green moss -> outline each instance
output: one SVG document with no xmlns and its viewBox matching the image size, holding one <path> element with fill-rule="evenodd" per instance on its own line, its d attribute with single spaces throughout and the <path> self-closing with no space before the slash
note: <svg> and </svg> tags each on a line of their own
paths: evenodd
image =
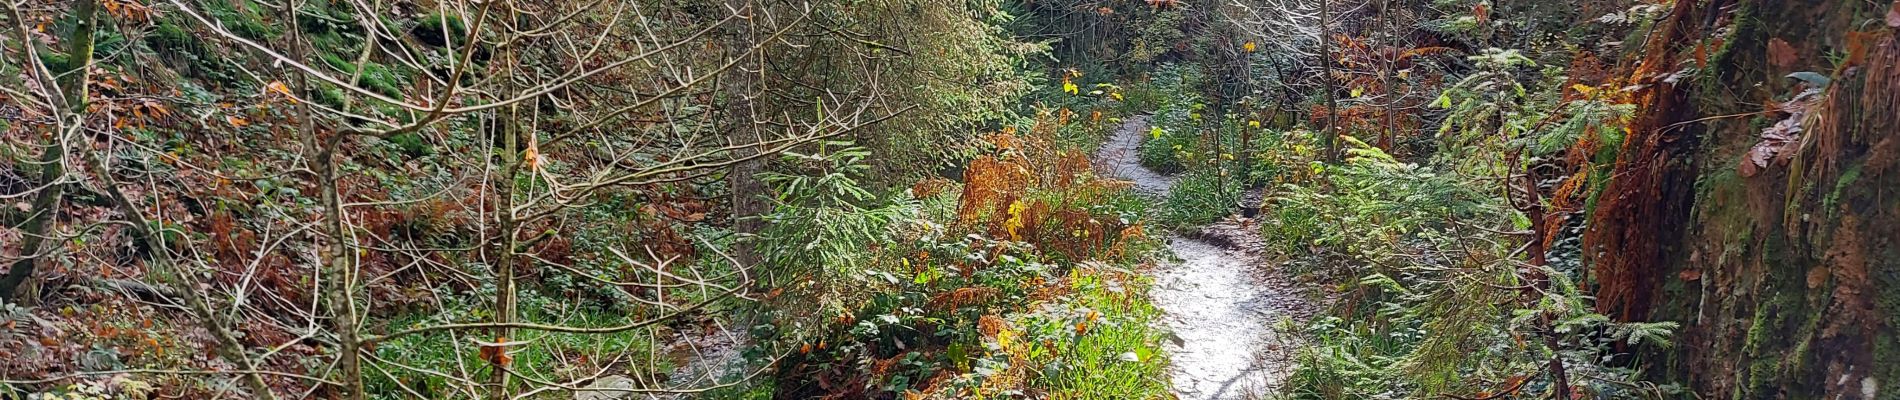
<svg viewBox="0 0 1900 400">
<path fill-rule="evenodd" d="M 390 143 L 395 145 L 402 153 L 410 157 L 422 157 L 432 154 L 432 149 L 419 134 L 413 133 L 406 133 L 394 136 L 387 139 Z"/>
<path fill-rule="evenodd" d="M 426 44 L 437 46 L 445 46 L 453 40 L 458 42 L 468 34 L 468 28 L 460 17 L 454 15 L 432 14 L 421 19 L 410 32 L 420 41 Z M 446 23 L 446 32 L 450 37 L 444 38 L 445 28 Z"/>
<path fill-rule="evenodd" d="M 1784 319 L 1783 300 L 1788 296 L 1774 295 L 1769 302 L 1758 306 L 1744 340 L 1742 354 L 1744 359 L 1752 360 L 1746 367 L 1737 370 L 1738 382 L 1746 382 L 1735 389 L 1739 391 L 1733 398 L 1746 398 L 1745 393 L 1760 393 L 1757 389 L 1764 388 L 1773 383 L 1774 377 L 1778 375 L 1779 365 L 1776 358 L 1772 357 L 1767 347 L 1771 340 L 1781 337 L 1776 332 Z"/>
<path fill-rule="evenodd" d="M 358 81 L 358 85 L 384 95 L 395 97 L 401 97 L 403 87 L 407 86 L 413 74 L 405 73 L 374 62 L 370 62 L 362 65 L 362 74 Z M 326 53 L 319 56 L 325 63 L 338 70 L 345 76 L 353 76 L 357 74 L 358 66 L 341 55 Z"/>
<path fill-rule="evenodd" d="M 1838 217 L 1840 211 L 1837 206 L 1842 191 L 1851 186 L 1860 178 L 1862 169 L 1862 164 L 1855 164 L 1843 173 L 1836 183 L 1833 188 L 1823 199 L 1823 207 L 1830 219 Z"/>
<path fill-rule="evenodd" d="M 49 70 L 54 71 L 66 71 L 69 58 L 66 54 L 49 51 L 38 51 L 42 64 Z"/>
<path fill-rule="evenodd" d="M 343 105 L 344 93 L 341 89 L 334 86 L 325 84 L 321 89 L 314 91 L 314 98 L 311 100 L 322 105 L 334 108 L 341 108 Z"/>
<path fill-rule="evenodd" d="M 523 371 L 553 370 L 568 366 L 572 354 L 605 352 L 609 354 L 621 353 L 630 359 L 646 359 L 655 352 L 652 338 L 639 330 L 608 334 L 577 334 L 520 330 L 518 340 L 530 344 L 514 347 L 512 353 L 514 366 Z M 374 351 L 378 356 L 408 365 L 439 370 L 455 370 L 458 366 L 485 365 L 472 346 L 457 342 L 465 338 L 443 332 L 404 336 L 382 343 Z M 531 289 L 523 289 L 521 293 L 521 319 L 528 321 L 537 321 L 574 326 L 598 327 L 618 325 L 627 318 L 623 310 L 602 309 L 572 304 Z M 454 387 L 454 383 L 441 376 L 391 368 L 388 374 L 366 374 L 364 382 L 370 393 L 393 394 L 414 389 L 431 398 L 451 397 L 434 389 Z M 447 296 L 444 301 L 448 305 L 438 310 L 418 310 L 393 316 L 389 326 L 408 326 L 488 319 L 488 310 L 473 306 L 484 300 L 476 296 Z M 671 362 L 665 357 L 656 357 L 663 362 L 649 370 L 631 367 L 627 374 L 642 374 L 669 370 Z"/>
<path fill-rule="evenodd" d="M 1877 330 L 1873 350 L 1873 360 L 1900 360 L 1900 334 L 1895 333 L 1900 330 L 1900 249 L 1893 246 L 1896 240 L 1888 237 L 1886 245 L 1882 248 L 1870 267 L 1875 282 L 1871 287 L 1875 291 L 1873 301 L 1877 315 L 1881 315 L 1880 322 L 1885 328 Z M 1881 399 L 1900 399 L 1900 363 L 1888 362 L 1876 362 L 1869 376 L 1873 376 L 1884 386 L 1880 388 Z M 1900 199 L 1893 199 L 1886 209 L 1896 209 L 1900 204 Z"/>
<path fill-rule="evenodd" d="M 1879 389 L 1879 399 L 1887 400 L 1900 399 L 1900 367 L 1891 362 L 1874 363 L 1874 371 L 1868 375 L 1875 377 L 1882 386 Z M 1873 360 L 1893 360 L 1900 356 L 1900 335 L 1896 335 L 1891 327 L 1875 336 L 1873 352 Z"/>
<path fill-rule="evenodd" d="M 150 33 L 144 36 L 143 44 L 151 51 L 159 55 L 161 60 L 180 74 L 187 77 L 196 78 L 197 83 L 207 84 L 211 87 L 243 87 L 252 83 L 223 56 L 207 52 L 216 47 L 207 45 L 198 33 L 186 27 L 191 25 L 182 23 L 176 20 L 158 19 Z M 186 80 L 183 84 L 192 84 L 191 80 Z"/>
<path fill-rule="evenodd" d="M 1736 66 L 1730 64 L 1736 60 L 1733 56 L 1737 54 L 1734 50 L 1739 46 L 1751 49 L 1766 45 L 1757 38 L 1746 35 L 1759 28 L 1758 20 L 1753 3 L 1743 2 L 1733 14 L 1734 21 L 1728 34 L 1717 43 L 1721 44 L 1708 53 L 1707 64 L 1712 67 L 1704 69 L 1701 75 L 1707 87 L 1724 87 L 1720 81 L 1723 73 L 1737 70 Z M 1706 91 L 1710 93 L 1728 93 L 1721 91 Z"/>
<path fill-rule="evenodd" d="M 355 23 L 355 16 L 351 14 L 349 6 L 337 4 L 331 1 L 314 1 L 304 3 L 303 13 L 305 17 L 297 19 L 299 30 L 312 36 L 345 32 L 358 32 L 359 25 Z"/>
<path fill-rule="evenodd" d="M 211 1 L 203 3 L 207 12 L 229 31 L 247 39 L 258 40 L 271 40 L 282 34 L 282 30 L 265 22 L 256 10 L 257 6 L 248 1 L 235 3 L 224 1 Z"/>
<path fill-rule="evenodd" d="M 1804 174 L 1800 174 L 1801 168 L 1795 168 L 1795 173 L 1790 176 L 1790 190 L 1783 206 L 1785 215 L 1789 218 L 1799 218 L 1804 214 L 1803 210 L 1807 210 L 1807 204 L 1812 198 L 1817 186 L 1815 182 L 1803 180 Z"/>
<path fill-rule="evenodd" d="M 1697 204 L 1704 204 L 1710 214 L 1702 222 L 1717 225 L 1710 232 L 1722 232 L 1726 235 L 1723 243 L 1728 243 L 1721 255 L 1722 261 L 1731 256 L 1741 256 L 1752 242 L 1754 230 L 1754 216 L 1749 213 L 1746 207 L 1748 189 L 1738 171 L 1733 168 L 1724 168 L 1703 177 L 1698 189 L 1701 194 L 1697 200 Z"/>
<path fill-rule="evenodd" d="M 156 50 L 183 51 L 193 48 L 197 40 L 185 29 L 170 21 L 166 20 L 158 22 L 150 35 L 146 38 L 148 46 Z"/>
</svg>

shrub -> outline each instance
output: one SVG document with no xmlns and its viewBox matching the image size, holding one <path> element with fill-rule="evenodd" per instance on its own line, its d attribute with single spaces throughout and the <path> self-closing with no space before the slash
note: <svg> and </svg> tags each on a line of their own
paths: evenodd
<svg viewBox="0 0 1900 400">
<path fill-rule="evenodd" d="M 854 188 L 857 159 L 846 156 L 816 170 L 839 172 L 774 175 L 786 192 L 807 194 L 782 199 L 777 219 L 821 222 L 813 224 L 775 223 L 763 246 L 783 294 L 761 312 L 762 341 L 796 350 L 781 366 L 772 396 L 798 398 L 823 395 L 874 398 L 921 394 L 933 398 L 999 397 L 1029 391 L 1072 394 L 1117 393 L 1136 398 L 1157 398 L 1167 392 L 1164 384 L 1143 377 L 1159 374 L 1167 363 L 1158 353 L 1160 333 L 1152 322 L 1158 313 L 1145 299 L 1141 277 L 1103 262 L 1126 264 L 1153 246 L 1141 233 L 1143 202 L 1118 181 L 1094 178 L 1085 152 L 1063 149 L 1055 125 L 1068 125 L 1044 115 L 1035 128 L 991 134 L 980 147 L 985 151 L 964 170 L 964 182 L 924 182 L 894 200 L 882 200 Z"/>
</svg>

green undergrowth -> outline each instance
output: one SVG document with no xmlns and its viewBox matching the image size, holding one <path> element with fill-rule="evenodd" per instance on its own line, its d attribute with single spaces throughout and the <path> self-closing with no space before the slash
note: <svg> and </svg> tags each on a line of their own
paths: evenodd
<svg viewBox="0 0 1900 400">
<path fill-rule="evenodd" d="M 1217 159 L 1216 154 L 1209 154 L 1214 146 L 1205 127 L 1206 118 L 1202 113 L 1207 107 L 1198 91 L 1205 78 L 1198 68 L 1182 66 L 1165 66 L 1158 69 L 1156 77 L 1146 86 L 1160 98 L 1152 112 L 1149 135 L 1144 137 L 1137 150 L 1137 157 L 1142 166 L 1163 174 L 1176 174 Z"/>
<path fill-rule="evenodd" d="M 1254 113 L 1238 109 L 1222 109 L 1208 106 L 1200 91 L 1210 81 L 1199 67 L 1190 65 L 1165 65 L 1158 68 L 1150 82 L 1132 86 L 1154 93 L 1143 95 L 1156 97 L 1148 131 L 1137 148 L 1137 158 L 1142 166 L 1163 174 L 1175 175 L 1177 180 L 1169 193 L 1164 195 L 1156 212 L 1157 225 L 1172 230 L 1189 230 L 1217 221 L 1240 210 L 1239 200 L 1243 192 L 1267 186 L 1290 169 L 1304 169 L 1305 165 L 1294 165 L 1287 162 L 1288 154 L 1311 153 L 1311 149 L 1295 146 L 1291 137 L 1306 134 L 1298 131 L 1272 129 L 1272 123 L 1254 119 Z"/>
<path fill-rule="evenodd" d="M 1199 227 L 1216 221 L 1228 215 L 1237 208 L 1235 200 L 1239 197 L 1240 188 L 1237 182 L 1223 175 L 1223 171 L 1211 169 L 1198 169 L 1184 174 L 1175 182 L 1169 193 L 1164 196 L 1157 212 L 1157 220 L 1166 227 L 1179 230 Z"/>
<path fill-rule="evenodd" d="M 1412 398 L 1509 392 L 1530 395 L 1555 392 L 1555 377 L 1540 371 L 1553 357 L 1563 360 L 1571 393 L 1600 398 L 1653 398 L 1679 392 L 1679 387 L 1642 381 L 1642 361 L 1630 349 L 1670 346 L 1675 323 L 1615 322 L 1596 312 L 1570 272 L 1524 264 L 1513 257 L 1514 244 L 1476 226 L 1526 227 L 1527 222 L 1471 181 L 1429 166 L 1405 163 L 1348 136 L 1346 161 L 1340 165 L 1315 164 L 1318 174 L 1281 185 L 1268 203 L 1261 233 L 1274 251 L 1292 258 L 1284 268 L 1321 284 L 1341 299 L 1330 310 L 1300 331 L 1313 345 L 1300 352 L 1283 396 L 1301 399 L 1372 398 Z M 1564 253 L 1554 252 L 1550 266 L 1565 265 Z M 1548 282 L 1535 282 L 1525 270 L 1536 270 Z"/>
<path fill-rule="evenodd" d="M 543 382 L 567 382 L 590 376 L 603 369 L 622 369 L 615 373 L 634 375 L 671 370 L 670 360 L 662 360 L 649 371 L 634 367 L 651 358 L 656 348 L 655 331 L 646 328 L 605 334 L 583 334 L 520 330 L 504 340 L 518 344 L 507 346 L 511 369 L 521 374 L 523 378 Z M 412 398 L 480 398 L 481 394 L 446 391 L 463 385 L 444 375 L 421 373 L 409 367 L 438 371 L 470 371 L 482 376 L 494 373 L 492 364 L 483 358 L 481 346 L 485 342 L 493 343 L 494 338 L 470 333 L 435 332 L 400 337 L 377 346 L 373 355 L 382 361 L 370 364 L 365 384 L 373 398 L 401 399 Z M 580 305 L 531 291 L 521 291 L 520 319 L 543 324 L 591 328 L 620 326 L 628 322 L 628 311 Z M 410 314 L 390 319 L 386 322 L 392 330 L 448 323 L 486 320 L 487 315 L 469 310 L 481 310 L 469 303 L 492 297 L 492 293 L 477 292 L 475 297 L 449 297 L 439 312 Z"/>
<path fill-rule="evenodd" d="M 1031 381 L 1031 387 L 1045 388 L 1058 398 L 1081 399 L 1164 399 L 1167 361 L 1160 351 L 1164 333 L 1158 326 L 1160 312 L 1145 296 L 1151 280 L 1137 272 L 1098 266 L 1073 270 L 1069 277 L 1072 294 L 1046 305 L 1042 311 L 1018 317 L 1016 321 L 1023 331 L 1023 352 L 1028 366 L 1040 365 L 1045 372 Z"/>
<path fill-rule="evenodd" d="M 1116 124 L 1117 86 L 1095 85 L 1099 93 L 1079 87 L 1060 101 L 1037 106 L 1033 123 L 984 135 L 978 156 L 965 167 L 963 181 L 926 180 L 897 193 L 880 193 L 864 187 L 867 153 L 848 143 L 834 143 L 782 160 L 789 168 L 768 178 L 785 194 L 767 221 L 819 221 L 814 224 L 775 223 L 758 239 L 766 256 L 761 284 L 781 289 L 751 311 L 757 363 L 776 358 L 779 368 L 767 377 L 720 391 L 715 398 L 803 398 L 822 395 L 867 398 L 1015 398 L 1031 394 L 1053 399 L 1161 399 L 1167 397 L 1158 310 L 1147 300 L 1148 279 L 1140 272 L 1161 245 L 1144 233 L 1148 202 L 1116 181 L 1094 176 L 1088 158 Z"/>
</svg>

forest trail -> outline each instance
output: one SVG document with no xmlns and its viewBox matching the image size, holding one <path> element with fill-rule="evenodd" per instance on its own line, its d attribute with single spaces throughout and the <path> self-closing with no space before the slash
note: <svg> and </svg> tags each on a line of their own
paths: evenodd
<svg viewBox="0 0 1900 400">
<path fill-rule="evenodd" d="M 1280 330 L 1283 319 L 1311 316 L 1311 309 L 1286 277 L 1257 267 L 1265 265 L 1258 257 L 1257 236 L 1248 224 L 1231 219 L 1203 228 L 1197 239 L 1172 235 L 1167 238 L 1170 250 L 1181 261 L 1164 265 L 1154 271 L 1156 285 L 1150 295 L 1165 314 L 1163 321 L 1176 337 L 1168 347 L 1171 359 L 1170 377 L 1174 392 L 1182 399 L 1238 399 L 1264 397 L 1279 388 L 1291 370 L 1296 336 Z M 1137 146 L 1150 127 L 1146 115 L 1128 118 L 1096 155 L 1097 167 L 1115 176 L 1133 181 L 1138 191 L 1164 197 L 1175 180 L 1138 165 Z"/>
</svg>

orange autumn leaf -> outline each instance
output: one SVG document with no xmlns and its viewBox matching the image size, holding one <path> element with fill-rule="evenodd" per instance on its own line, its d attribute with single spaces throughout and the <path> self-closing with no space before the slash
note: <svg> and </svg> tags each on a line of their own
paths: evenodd
<svg viewBox="0 0 1900 400">
<path fill-rule="evenodd" d="M 171 112 L 161 103 L 151 100 L 145 100 L 142 104 L 145 109 L 149 110 L 152 116 L 157 117 L 161 117 L 168 116 Z"/>
<path fill-rule="evenodd" d="M 526 165 L 531 171 L 540 171 L 544 162 L 544 158 L 538 150 L 538 146 L 534 142 L 530 142 L 528 148 L 524 151 L 523 160 Z"/>
<path fill-rule="evenodd" d="M 249 125 L 248 120 L 239 116 L 234 115 L 226 116 L 226 122 L 234 127 L 243 127 Z"/>
<path fill-rule="evenodd" d="M 283 96 L 294 104 L 297 100 L 284 83 L 280 81 L 273 81 L 266 85 L 266 90 L 267 94 L 271 93 L 275 93 Z"/>
<path fill-rule="evenodd" d="M 506 347 L 512 345 L 520 343 L 516 342 L 509 342 L 506 337 L 498 337 L 495 342 L 486 342 L 474 340 L 479 346 L 479 358 L 495 365 L 503 367 L 509 366 L 512 362 L 512 355 L 508 354 Z"/>
</svg>

